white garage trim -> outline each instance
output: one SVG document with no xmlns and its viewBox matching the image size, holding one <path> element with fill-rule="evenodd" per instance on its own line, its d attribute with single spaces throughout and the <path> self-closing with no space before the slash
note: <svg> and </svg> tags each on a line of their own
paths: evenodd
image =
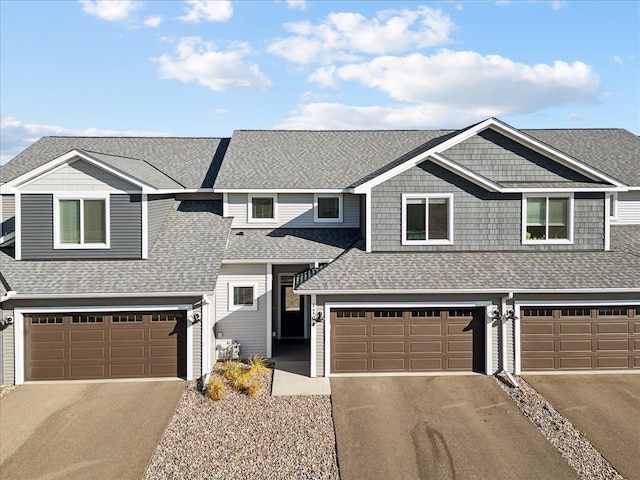
<svg viewBox="0 0 640 480">
<path fill-rule="evenodd" d="M 492 308 L 492 301 L 486 301 L 475 302 L 469 301 L 463 301 L 461 302 L 450 302 L 446 303 L 432 302 L 405 303 L 385 302 L 380 303 L 372 302 L 353 302 L 337 303 L 333 302 L 324 304 L 324 320 L 325 332 L 324 351 L 325 355 L 324 360 L 324 371 L 326 377 L 332 376 L 330 369 L 331 351 L 330 338 L 331 326 L 331 311 L 336 309 L 349 308 L 379 309 L 392 308 L 466 308 L 472 307 L 477 308 L 484 307 L 486 312 L 485 327 L 485 370 L 487 375 L 492 374 L 490 373 L 492 362 L 492 330 L 491 326 L 492 322 L 491 314 Z M 422 373 L 400 372 L 398 373 L 392 373 L 342 374 L 339 376 L 387 376 L 391 375 L 406 376 L 424 376 L 433 375 L 433 373 Z M 447 375 L 463 374 L 467 373 L 452 373 Z"/>
<path fill-rule="evenodd" d="M 83 307 L 79 306 L 69 307 L 27 307 L 23 308 L 15 307 L 14 314 L 15 384 L 20 385 L 25 382 L 25 333 L 24 314 L 49 313 L 95 312 L 132 311 L 161 311 L 182 310 L 186 311 L 187 319 L 187 363 L 186 367 L 187 375 L 187 380 L 193 380 L 193 329 L 188 328 L 192 325 L 192 305 L 145 305 L 131 306 L 116 305 L 112 306 L 91 306 Z"/>
</svg>

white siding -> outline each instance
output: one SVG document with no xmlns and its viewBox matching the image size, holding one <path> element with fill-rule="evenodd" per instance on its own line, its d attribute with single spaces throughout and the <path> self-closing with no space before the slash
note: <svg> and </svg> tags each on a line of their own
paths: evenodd
<svg viewBox="0 0 640 480">
<path fill-rule="evenodd" d="M 194 379 L 198 379 L 202 374 L 202 322 L 198 322 L 191 327 L 193 330 L 193 350 L 192 354 L 193 376 Z M 201 308 L 198 307 L 193 309 L 192 313 L 195 317 L 196 313 L 201 315 Z"/>
<path fill-rule="evenodd" d="M 611 224 L 640 224 L 640 191 L 633 191 L 629 192 L 618 192 L 617 213 L 617 218 L 611 220 Z"/>
<path fill-rule="evenodd" d="M 216 337 L 222 331 L 224 339 L 232 339 L 241 344 L 241 357 L 247 357 L 255 354 L 266 357 L 267 351 L 267 311 L 266 288 L 266 265 L 222 265 L 216 286 L 215 303 L 216 318 L 215 333 Z M 255 284 L 257 288 L 257 310 L 237 310 L 233 311 L 229 309 L 229 283 Z"/>
<path fill-rule="evenodd" d="M 234 218 L 232 228 L 274 228 L 278 227 L 285 228 L 358 228 L 360 224 L 360 212 L 359 195 L 343 194 L 343 222 L 314 222 L 313 208 L 314 198 L 313 193 L 278 193 L 277 222 L 271 223 L 247 223 L 248 205 L 248 195 L 243 193 L 229 193 L 228 198 L 228 215 Z"/>
<path fill-rule="evenodd" d="M 15 383 L 15 370 L 14 366 L 15 362 L 14 355 L 15 355 L 14 342 L 14 325 L 10 325 L 4 329 L 2 333 L 2 350 L 3 360 L 2 364 L 3 370 L 3 383 L 10 385 Z M 4 314 L 5 318 L 8 316 L 13 316 L 13 311 L 9 312 L 5 311 Z"/>
<path fill-rule="evenodd" d="M 47 192 L 64 191 L 106 191 L 139 190 L 139 187 L 133 185 L 121 179 L 114 176 L 99 168 L 84 161 L 79 160 L 70 164 L 67 164 L 39 178 L 23 187 L 21 190 L 26 191 L 43 191 Z"/>
</svg>

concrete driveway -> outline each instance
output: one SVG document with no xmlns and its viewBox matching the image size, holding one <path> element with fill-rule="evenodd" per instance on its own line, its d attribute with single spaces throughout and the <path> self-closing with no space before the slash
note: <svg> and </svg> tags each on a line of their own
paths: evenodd
<svg viewBox="0 0 640 480">
<path fill-rule="evenodd" d="M 25 384 L 0 399 L 0 476 L 4 479 L 141 479 L 164 430 L 174 411 L 186 384 L 182 381 L 83 383 Z"/>
<path fill-rule="evenodd" d="M 577 474 L 534 426 L 518 409 L 490 376 L 475 376 L 331 378 L 332 400 L 336 434 L 338 461 L 342 480 L 377 479 L 498 479 L 531 478 L 577 479 Z"/>
<path fill-rule="evenodd" d="M 585 435 L 596 449 L 628 480 L 640 479 L 640 374 L 542 375 L 526 375 L 522 377 L 542 395 L 579 430 Z"/>
</svg>

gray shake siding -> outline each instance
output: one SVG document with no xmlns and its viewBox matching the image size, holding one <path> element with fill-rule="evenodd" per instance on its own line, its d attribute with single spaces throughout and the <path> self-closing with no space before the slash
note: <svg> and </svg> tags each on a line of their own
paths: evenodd
<svg viewBox="0 0 640 480">
<path fill-rule="evenodd" d="M 21 213 L 22 259 L 26 260 L 45 259 L 74 259 L 81 258 L 85 259 L 108 258 L 141 258 L 142 243 L 141 238 L 142 229 L 141 222 L 141 195 L 115 194 L 110 195 L 110 229 L 111 245 L 110 249 L 88 249 L 84 250 L 72 249 L 68 250 L 60 249 L 54 249 L 53 220 L 53 196 L 45 194 L 29 194 L 21 196 Z"/>
<path fill-rule="evenodd" d="M 15 197 L 12 195 L 2 195 L 0 203 L 2 207 L 2 211 L 0 213 L 0 235 L 4 235 L 11 232 L 15 231 Z"/>
<path fill-rule="evenodd" d="M 163 224 L 174 202 L 174 198 L 169 195 L 158 195 L 154 196 L 150 195 L 147 200 L 148 218 L 148 244 L 150 251 L 155 242 Z"/>
<path fill-rule="evenodd" d="M 523 245 L 521 237 L 522 221 L 522 194 L 497 194 L 491 193 L 428 161 L 386 181 L 372 189 L 372 251 L 475 251 L 498 250 L 554 250 L 603 249 L 604 239 L 604 194 L 575 194 L 574 199 L 574 245 Z M 453 218 L 454 226 L 453 245 L 438 246 L 422 245 L 402 245 L 402 197 L 403 193 L 453 193 Z"/>
<path fill-rule="evenodd" d="M 564 181 L 593 182 L 586 177 L 492 130 L 486 130 L 448 149 L 443 153 L 445 157 L 455 161 L 481 175 L 498 182 L 551 182 Z"/>
</svg>

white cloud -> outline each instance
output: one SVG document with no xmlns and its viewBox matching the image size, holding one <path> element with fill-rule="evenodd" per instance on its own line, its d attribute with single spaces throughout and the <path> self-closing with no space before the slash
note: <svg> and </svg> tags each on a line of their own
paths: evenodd
<svg viewBox="0 0 640 480">
<path fill-rule="evenodd" d="M 143 2 L 134 0 L 121 0 L 117 1 L 107 0 L 78 0 L 82 5 L 84 12 L 101 18 L 108 21 L 117 21 L 126 20 L 129 16 L 129 14 L 143 5 Z"/>
<path fill-rule="evenodd" d="M 215 109 L 213 113 L 216 115 L 220 115 L 228 113 L 228 110 L 226 109 L 218 108 L 220 109 Z"/>
<path fill-rule="evenodd" d="M 622 65 L 625 63 L 619 55 L 613 55 L 613 61 L 618 64 Z"/>
<path fill-rule="evenodd" d="M 3 116 L 0 120 L 0 163 L 5 163 L 38 139 L 43 136 L 166 136 L 169 134 L 151 131 L 121 130 L 106 130 L 93 127 L 82 129 L 75 129 L 52 125 L 46 125 L 29 123 L 25 124 L 13 117 Z"/>
<path fill-rule="evenodd" d="M 421 5 L 414 10 L 390 10 L 378 12 L 374 18 L 369 19 L 358 13 L 343 12 L 330 14 L 318 24 L 312 24 L 308 22 L 294 22 L 285 24 L 285 28 L 294 35 L 276 40 L 267 47 L 270 53 L 281 56 L 292 62 L 299 63 L 325 63 L 337 60 L 351 61 L 361 54 L 377 55 L 389 53 L 396 53 L 444 44 L 450 41 L 449 35 L 455 26 L 451 18 L 440 10 L 436 10 Z"/>
<path fill-rule="evenodd" d="M 324 86 L 332 86 L 335 79 L 358 82 L 367 87 L 380 90 L 396 100 L 415 103 L 435 103 L 458 108 L 496 108 L 512 112 L 530 111 L 561 104 L 590 102 L 594 99 L 600 87 L 599 77 L 589 66 L 581 62 L 567 63 L 560 60 L 551 65 L 545 64 L 527 65 L 496 55 L 483 56 L 475 52 L 466 51 L 460 52 L 442 50 L 430 57 L 417 53 L 403 57 L 391 56 L 378 57 L 368 62 L 345 65 L 334 70 L 326 69 L 321 72 L 316 71 L 310 79 Z"/>
<path fill-rule="evenodd" d="M 464 9 L 464 5 L 462 4 L 456 4 L 455 7 L 456 10 L 461 11 Z"/>
<path fill-rule="evenodd" d="M 272 82 L 261 73 L 257 65 L 245 61 L 243 57 L 249 53 L 248 43 L 235 43 L 230 51 L 218 51 L 212 43 L 203 41 L 200 37 L 182 37 L 176 47 L 176 56 L 164 55 L 158 58 L 152 59 L 160 64 L 159 71 L 160 77 L 164 79 L 176 79 L 186 83 L 195 82 L 218 92 L 222 92 L 234 87 L 252 88 L 262 90 L 266 90 L 272 86 Z"/>
<path fill-rule="evenodd" d="M 551 6 L 553 10 L 557 10 L 567 5 L 567 4 L 566 0 L 561 0 L 563 1 L 557 0 L 551 2 Z"/>
<path fill-rule="evenodd" d="M 336 68 L 335 66 L 329 66 L 327 67 L 320 67 L 313 73 L 308 77 L 308 81 L 317 83 L 319 86 L 324 87 L 339 88 L 339 83 L 335 76 Z"/>
<path fill-rule="evenodd" d="M 306 8 L 306 0 L 286 0 L 288 8 L 292 9 L 305 10 Z"/>
<path fill-rule="evenodd" d="M 185 15 L 177 18 L 185 22 L 194 23 L 198 23 L 202 20 L 210 22 L 226 22 L 233 16 L 233 8 L 230 0 L 187 0 L 188 7 L 184 8 Z"/>
<path fill-rule="evenodd" d="M 570 113 L 569 115 L 569 119 L 572 121 L 580 121 L 584 119 L 585 118 L 576 113 Z"/>
<path fill-rule="evenodd" d="M 154 28 L 159 27 L 159 26 L 163 20 L 162 16 L 152 16 L 148 18 L 144 21 L 144 25 L 148 27 Z"/>
</svg>

